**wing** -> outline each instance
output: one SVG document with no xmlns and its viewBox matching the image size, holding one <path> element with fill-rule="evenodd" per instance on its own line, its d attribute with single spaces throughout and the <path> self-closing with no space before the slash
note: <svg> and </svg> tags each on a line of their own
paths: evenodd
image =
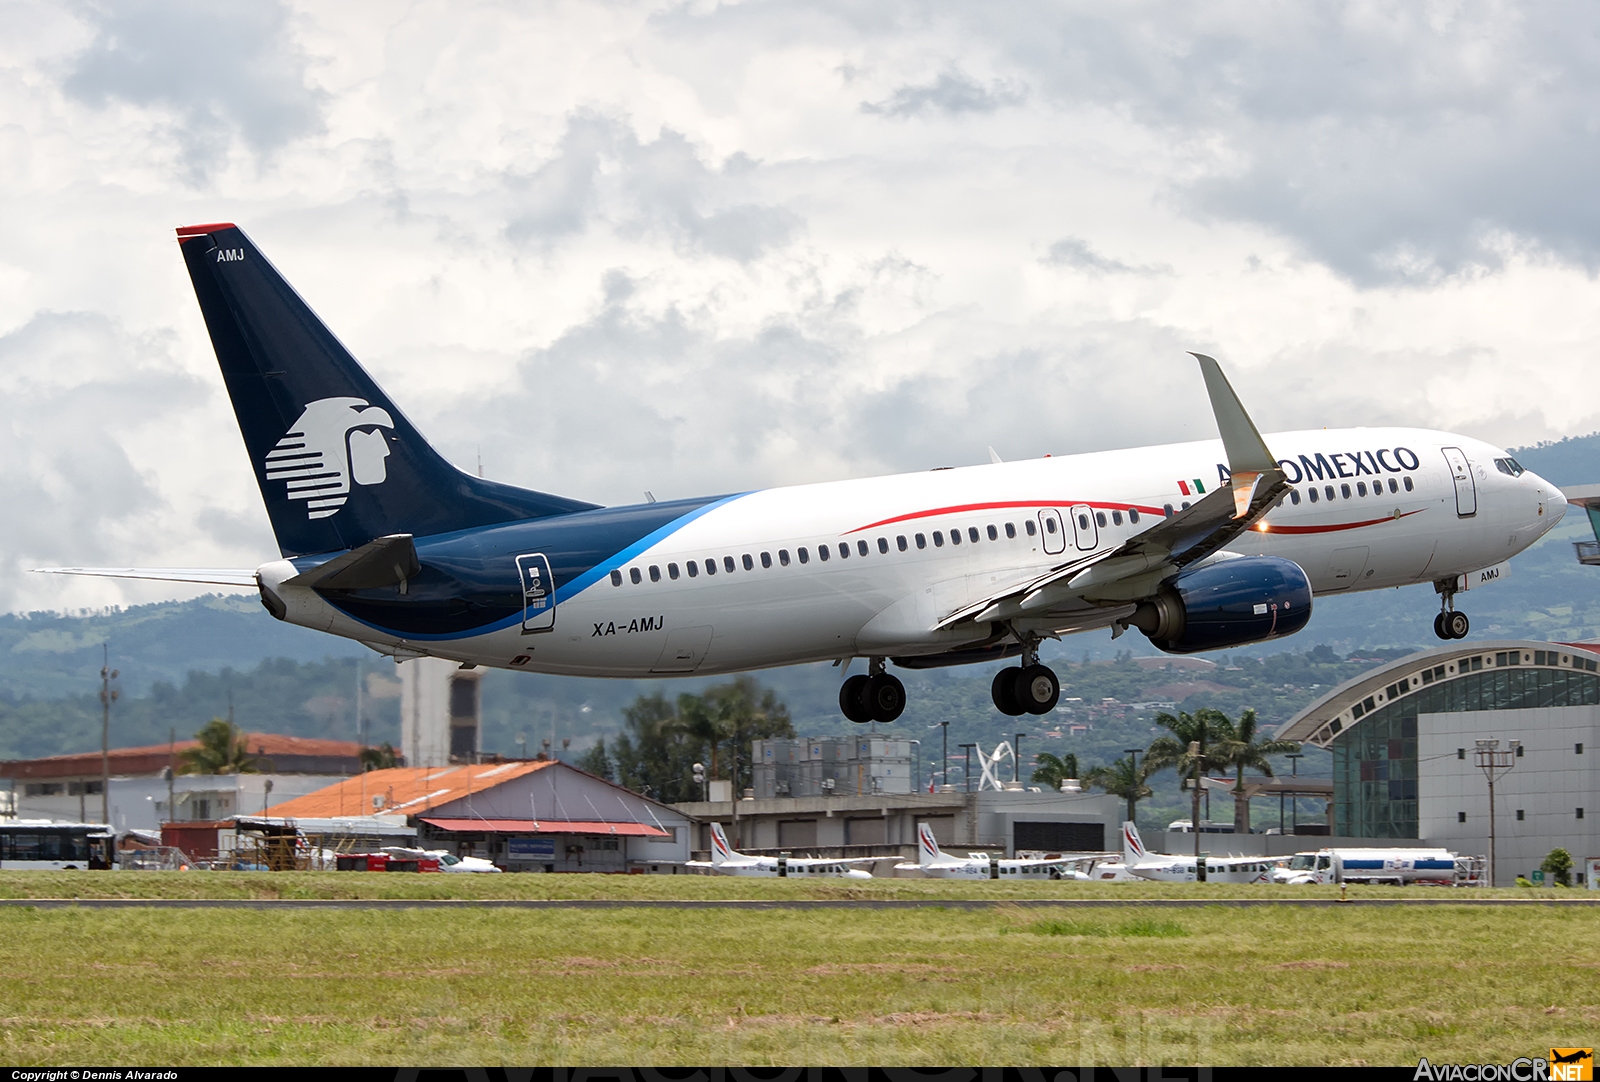
<svg viewBox="0 0 1600 1082">
<path fill-rule="evenodd" d="M 1074 605 L 1131 602 L 1154 593 L 1161 581 L 1187 566 L 1215 554 L 1263 518 L 1287 491 L 1289 484 L 1213 358 L 1194 353 L 1199 361 L 1229 462 L 1231 484 L 1208 495 L 1186 509 L 1168 517 L 1114 549 L 1064 562 L 1042 575 L 1014 585 L 946 616 L 936 627 L 942 629 L 966 622 L 981 623 L 1026 618 L 1045 618 Z"/>
<path fill-rule="evenodd" d="M 257 587 L 256 572 L 252 569 L 160 568 L 114 568 L 59 567 L 31 569 L 36 573 L 45 573 L 157 581 L 165 581 L 227 586 L 253 589 Z"/>
</svg>

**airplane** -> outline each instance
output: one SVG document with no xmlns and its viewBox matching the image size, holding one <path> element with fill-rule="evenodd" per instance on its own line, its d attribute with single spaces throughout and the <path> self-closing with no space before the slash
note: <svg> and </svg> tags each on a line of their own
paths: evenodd
<svg viewBox="0 0 1600 1082">
<path fill-rule="evenodd" d="M 982 852 L 974 852 L 965 858 L 942 854 L 929 823 L 919 822 L 917 827 L 920 862 L 901 862 L 893 867 L 897 870 L 916 870 L 932 878 L 951 879 L 1004 879 L 1014 877 L 1040 879 L 1086 879 L 1091 878 L 1072 866 L 1078 861 L 1057 859 L 998 858 Z"/>
<path fill-rule="evenodd" d="M 720 874 L 750 877 L 822 877 L 856 879 L 873 879 L 870 872 L 851 866 L 857 864 L 874 862 L 879 858 L 807 858 L 751 856 L 733 850 L 720 823 L 712 822 L 710 826 L 712 836 L 711 861 L 688 860 L 683 865 L 690 867 L 710 867 Z"/>
<path fill-rule="evenodd" d="M 45 571 L 253 588 L 274 618 L 358 641 L 398 662 L 429 655 L 474 666 L 596 677 L 701 676 L 828 660 L 843 668 L 839 709 L 852 722 L 893 721 L 905 709 L 906 688 L 888 664 L 907 670 L 1018 659 L 993 677 L 991 699 L 1004 715 L 1048 714 L 1061 694 L 1056 674 L 1038 658 L 1042 641 L 1084 631 L 1137 629 L 1165 653 L 1195 653 L 1278 639 L 1307 625 L 1314 597 L 1431 582 L 1441 599 L 1436 634 L 1464 638 L 1470 619 L 1454 606 L 1459 576 L 1503 563 L 1556 525 L 1567 508 L 1560 491 L 1492 444 L 1447 432 L 1387 427 L 1260 434 L 1214 359 L 1195 353 L 1221 438 L 611 507 L 500 483 L 461 472 L 437 452 L 235 224 L 180 227 L 177 236 L 282 556 L 253 569 L 41 567 Z"/>
<path fill-rule="evenodd" d="M 1126 820 L 1122 825 L 1123 845 L 1123 859 L 1120 869 L 1114 865 L 1100 866 L 1107 871 L 1122 871 L 1140 878 L 1165 882 L 1193 882 L 1197 880 L 1197 862 L 1196 857 L 1148 853 L 1134 823 Z M 1277 866 L 1275 860 L 1259 856 L 1234 856 L 1224 857 L 1208 856 L 1203 858 L 1206 866 L 1206 881 L 1221 883 L 1266 883 Z"/>
</svg>

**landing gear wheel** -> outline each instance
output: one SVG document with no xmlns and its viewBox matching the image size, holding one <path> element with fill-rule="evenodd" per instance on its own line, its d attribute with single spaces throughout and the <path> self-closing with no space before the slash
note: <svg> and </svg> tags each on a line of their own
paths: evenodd
<svg viewBox="0 0 1600 1082">
<path fill-rule="evenodd" d="M 873 719 L 866 700 L 866 693 L 869 677 L 863 674 L 857 674 L 846 679 L 840 688 L 839 703 L 841 712 L 848 720 L 858 723 L 867 723 Z"/>
<path fill-rule="evenodd" d="M 1470 628 L 1470 622 L 1468 617 L 1464 612 L 1452 611 L 1443 615 L 1442 625 L 1444 630 L 1448 633 L 1448 637 L 1454 639 L 1463 639 L 1468 635 Z"/>
<path fill-rule="evenodd" d="M 1029 714 L 1042 715 L 1050 712 L 1058 702 L 1060 694 L 1059 682 L 1053 671 L 1046 666 L 1035 664 L 1021 669 L 1015 679 L 1014 687 L 1016 700 Z"/>
<path fill-rule="evenodd" d="M 1016 678 L 1022 670 L 1014 667 L 1008 667 L 997 671 L 991 686 L 991 695 L 995 706 L 1002 714 L 1015 717 L 1024 713 L 1026 709 L 1019 703 L 1016 691 Z"/>
<path fill-rule="evenodd" d="M 872 720 L 880 722 L 892 722 L 900 716 L 906 706 L 906 693 L 902 683 L 897 677 L 885 672 L 868 677 L 862 698 Z"/>
<path fill-rule="evenodd" d="M 1433 623 L 1433 629 L 1436 636 L 1442 640 L 1447 640 L 1452 637 L 1443 624 L 1447 613 L 1441 612 L 1437 614 Z"/>
</svg>

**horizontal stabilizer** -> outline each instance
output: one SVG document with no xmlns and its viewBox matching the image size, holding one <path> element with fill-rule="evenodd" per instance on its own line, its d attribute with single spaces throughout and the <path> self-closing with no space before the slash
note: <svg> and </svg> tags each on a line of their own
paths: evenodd
<svg viewBox="0 0 1600 1082">
<path fill-rule="evenodd" d="M 379 538 L 325 562 L 286 581 L 284 585 L 303 586 L 320 590 L 357 590 L 396 585 L 416 576 L 421 567 L 411 534 L 396 534 Z"/>
<path fill-rule="evenodd" d="M 123 568 L 57 567 L 31 569 L 36 573 L 46 573 L 141 580 L 180 582 L 256 589 L 256 572 L 252 569 L 174 568 Z"/>
</svg>

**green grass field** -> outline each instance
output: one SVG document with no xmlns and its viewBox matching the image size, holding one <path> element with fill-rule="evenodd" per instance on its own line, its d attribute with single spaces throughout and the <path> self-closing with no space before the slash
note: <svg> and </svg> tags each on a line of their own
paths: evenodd
<svg viewBox="0 0 1600 1082">
<path fill-rule="evenodd" d="M 1591 1045 L 1600 1026 L 1600 910 L 1525 907 L 1046 909 L 1008 905 L 1007 896 L 1129 894 L 1113 885 L 945 883 L 907 880 L 864 885 L 874 893 L 994 897 L 993 909 L 774 911 L 661 909 L 555 910 L 176 910 L 0 909 L 0 1061 L 16 1065 L 610 1063 L 1410 1064 L 1423 1054 L 1435 1062 L 1505 1060 L 1556 1045 Z M 0 887 L 10 897 L 102 892 L 223 895 L 273 882 L 285 897 L 430 891 L 443 876 L 7 873 Z M 858 887 L 707 878 L 506 876 L 443 884 L 480 897 L 825 897 Z M 1149 896 L 1194 897 L 1194 887 L 1148 885 Z M 1219 897 L 1253 888 L 1213 888 Z"/>
</svg>

